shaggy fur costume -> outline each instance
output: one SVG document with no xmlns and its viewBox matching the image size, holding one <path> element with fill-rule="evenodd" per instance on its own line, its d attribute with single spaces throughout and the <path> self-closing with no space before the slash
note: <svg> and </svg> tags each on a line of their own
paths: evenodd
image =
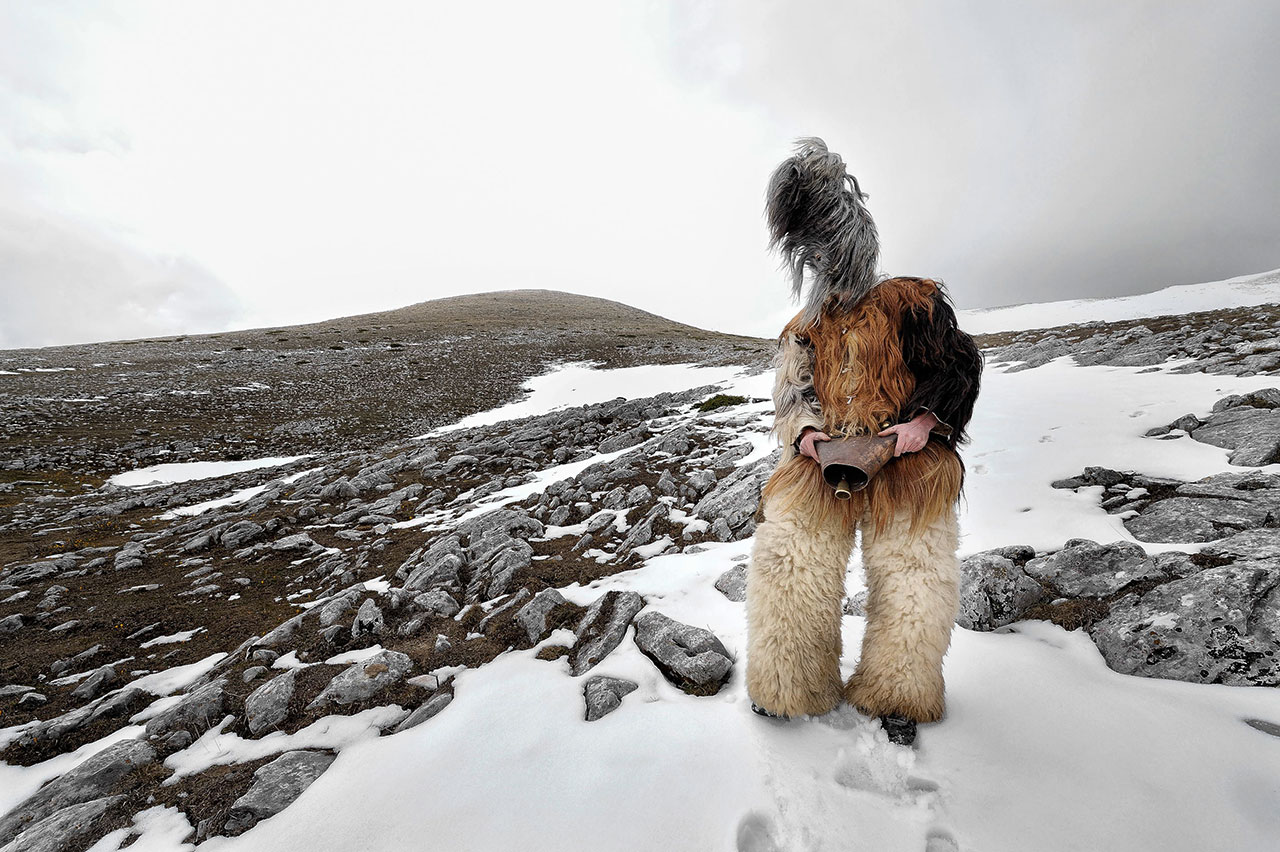
<svg viewBox="0 0 1280 852">
<path fill-rule="evenodd" d="M 957 452 L 977 396 L 982 357 L 970 337 L 957 329 L 955 315 L 940 284 L 919 278 L 877 279 L 878 242 L 858 184 L 820 140 L 807 139 L 770 181 L 768 219 L 799 295 L 807 272 L 812 281 L 804 307 L 781 333 L 775 388 L 775 432 L 784 446 L 783 458 L 765 487 L 748 582 L 748 692 L 759 708 L 783 716 L 826 713 L 843 698 L 871 715 L 900 715 L 919 722 L 938 721 L 944 710 L 942 664 L 958 602 L 956 503 L 963 484 L 963 468 Z M 925 447 L 896 458 L 849 500 L 837 500 L 814 461 L 797 453 L 796 442 L 808 427 L 836 436 L 870 434 L 929 411 L 939 420 Z M 860 530 L 868 585 L 867 624 L 859 666 L 846 685 L 840 682 L 841 610 L 847 562 Z"/>
</svg>

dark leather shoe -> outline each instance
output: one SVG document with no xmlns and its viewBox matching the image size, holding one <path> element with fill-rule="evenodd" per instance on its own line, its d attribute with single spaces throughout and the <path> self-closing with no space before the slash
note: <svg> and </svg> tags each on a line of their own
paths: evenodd
<svg viewBox="0 0 1280 852">
<path fill-rule="evenodd" d="M 898 745 L 909 746 L 913 744 L 917 735 L 917 723 L 907 717 L 895 714 L 891 714 L 880 717 L 881 724 L 886 732 L 890 741 Z"/>
</svg>

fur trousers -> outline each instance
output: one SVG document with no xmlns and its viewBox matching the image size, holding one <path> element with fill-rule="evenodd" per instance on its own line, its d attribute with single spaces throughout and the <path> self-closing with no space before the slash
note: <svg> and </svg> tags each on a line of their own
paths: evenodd
<svg viewBox="0 0 1280 852">
<path fill-rule="evenodd" d="M 790 478 L 803 495 L 772 492 L 763 499 L 764 520 L 757 528 L 747 585 L 748 640 L 747 687 L 751 699 L 763 709 L 784 716 L 826 714 L 843 699 L 870 716 L 898 714 L 920 722 L 938 721 L 944 713 L 943 659 L 958 606 L 958 534 L 954 503 L 932 520 L 914 525 L 911 507 L 899 507 L 887 523 L 875 524 L 863 505 L 813 506 L 812 500 L 836 500 L 811 461 L 794 458 Z M 840 681 L 842 599 L 847 565 L 859 528 L 862 535 L 863 562 L 868 586 L 867 621 L 858 668 L 846 684 Z"/>
</svg>

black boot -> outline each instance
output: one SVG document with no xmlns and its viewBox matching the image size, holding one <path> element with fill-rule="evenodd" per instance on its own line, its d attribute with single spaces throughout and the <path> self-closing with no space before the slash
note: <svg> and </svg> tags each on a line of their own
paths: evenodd
<svg viewBox="0 0 1280 852">
<path fill-rule="evenodd" d="M 890 741 L 899 745 L 909 746 L 914 743 L 917 733 L 917 722 L 899 714 L 891 714 L 880 717 L 881 724 L 886 732 Z"/>
<path fill-rule="evenodd" d="M 789 717 L 781 714 L 775 713 L 764 708 L 752 701 L 751 706 L 752 713 L 768 718 L 777 719 L 785 722 Z"/>
</svg>

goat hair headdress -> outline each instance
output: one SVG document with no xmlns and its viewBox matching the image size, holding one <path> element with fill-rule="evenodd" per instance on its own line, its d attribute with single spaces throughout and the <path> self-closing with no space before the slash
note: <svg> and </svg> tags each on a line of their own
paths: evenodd
<svg viewBox="0 0 1280 852">
<path fill-rule="evenodd" d="M 807 266 L 813 278 L 802 314 L 806 326 L 816 322 L 827 299 L 834 297 L 841 306 L 850 307 L 877 285 L 878 237 L 873 219 L 863 203 L 864 197 L 855 177 L 847 173 L 843 159 L 829 150 L 823 140 L 815 137 L 798 140 L 795 154 L 777 167 L 767 186 L 766 213 L 771 234 L 771 248 L 778 248 L 792 279 L 793 296 L 801 298 Z"/>
</svg>

